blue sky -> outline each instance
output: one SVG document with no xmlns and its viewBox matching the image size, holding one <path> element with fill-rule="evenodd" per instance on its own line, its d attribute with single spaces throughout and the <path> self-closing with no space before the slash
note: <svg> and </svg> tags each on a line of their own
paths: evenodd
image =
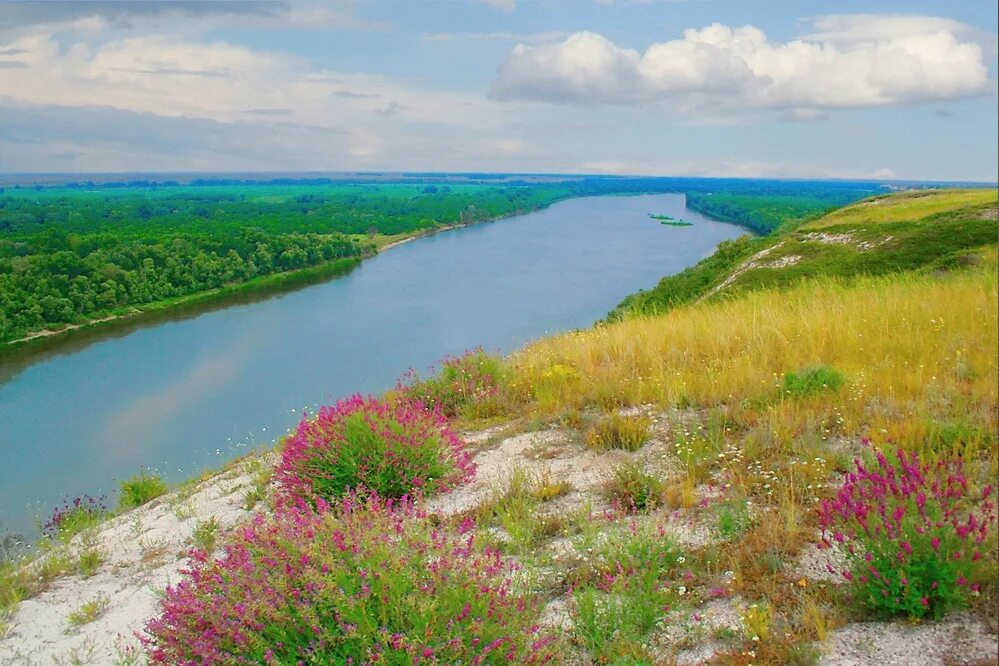
<svg viewBox="0 0 999 666">
<path fill-rule="evenodd" d="M 819 2 L 563 0 L 408 1 L 76 2 L 0 2 L 0 172 L 397 170 L 567 172 L 679 175 L 997 180 L 996 7 L 992 2 Z"/>
</svg>

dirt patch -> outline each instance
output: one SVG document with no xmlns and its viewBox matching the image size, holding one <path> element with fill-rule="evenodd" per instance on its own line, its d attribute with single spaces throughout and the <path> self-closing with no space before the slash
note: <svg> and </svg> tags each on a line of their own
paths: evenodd
<svg viewBox="0 0 999 666">
<path fill-rule="evenodd" d="M 818 548 L 817 543 L 811 543 L 804 547 L 798 560 L 790 567 L 789 576 L 794 579 L 805 578 L 814 581 L 839 585 L 845 582 L 841 572 L 848 569 L 846 553 L 834 543 L 830 548 Z"/>
<path fill-rule="evenodd" d="M 477 467 L 475 479 L 470 484 L 426 500 L 424 506 L 427 511 L 444 517 L 456 515 L 477 508 L 503 489 L 518 468 L 532 475 L 549 474 L 553 479 L 569 481 L 574 490 L 584 492 L 597 492 L 610 476 L 615 465 L 626 459 L 629 454 L 617 450 L 600 454 L 574 441 L 565 430 L 550 429 L 505 438 L 494 447 L 480 452 L 473 457 Z"/>
<path fill-rule="evenodd" d="M 742 624 L 739 613 L 739 600 L 735 598 L 713 600 L 698 608 L 669 613 L 664 619 L 664 628 L 652 641 L 655 653 L 664 659 L 670 655 L 677 666 L 693 666 L 707 663 L 719 652 L 725 649 L 726 643 L 719 637 L 726 636 L 733 638 L 742 636 Z"/>
<path fill-rule="evenodd" d="M 856 240 L 852 234 L 848 233 L 811 232 L 802 235 L 800 240 L 818 242 L 826 244 L 835 244 L 848 246 L 852 246 L 860 250 L 870 250 L 891 241 L 894 237 L 889 234 L 879 241 Z"/>
<path fill-rule="evenodd" d="M 712 289 L 704 296 L 700 300 L 704 300 L 729 286 L 743 274 L 750 270 L 761 266 L 761 261 L 772 252 L 783 246 L 784 241 L 780 241 L 774 245 L 758 252 L 737 268 L 721 283 Z"/>
<path fill-rule="evenodd" d="M 802 259 L 802 255 L 786 255 L 788 256 L 781 257 L 771 262 L 757 266 L 760 268 L 779 269 L 795 265 Z"/>
<path fill-rule="evenodd" d="M 999 659 L 996 634 L 967 613 L 959 613 L 947 617 L 940 621 L 921 624 L 875 622 L 850 624 L 834 632 L 822 646 L 823 655 L 818 664 L 824 666 L 858 666 L 870 664 L 881 666 L 897 666 L 917 664 L 928 666 L 954 666 L 958 664 L 995 664 Z"/>
</svg>

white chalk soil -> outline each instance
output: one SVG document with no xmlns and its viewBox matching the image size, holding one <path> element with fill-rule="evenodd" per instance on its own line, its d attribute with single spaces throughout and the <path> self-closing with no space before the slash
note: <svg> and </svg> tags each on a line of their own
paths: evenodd
<svg viewBox="0 0 999 666">
<path fill-rule="evenodd" d="M 271 461 L 258 459 L 242 463 L 182 492 L 175 492 L 118 517 L 75 540 L 68 548 L 75 554 L 86 548 L 96 548 L 105 559 L 91 578 L 71 575 L 55 580 L 47 590 L 21 603 L 0 640 L 0 664 L 144 664 L 136 633 L 157 613 L 159 596 L 167 585 L 179 581 L 196 526 L 214 518 L 223 534 L 253 514 L 245 506 L 244 496 L 253 488 L 261 465 Z M 475 453 L 476 477 L 471 483 L 426 501 L 424 509 L 443 518 L 466 513 L 496 498 L 518 469 L 533 477 L 569 481 L 571 492 L 543 505 L 546 513 L 570 512 L 588 504 L 595 516 L 608 506 L 602 490 L 618 464 L 631 460 L 669 479 L 679 468 L 672 448 L 672 431 L 687 429 L 696 418 L 693 412 L 652 412 L 650 408 L 627 410 L 647 414 L 652 424 L 650 441 L 635 454 L 622 451 L 597 452 L 582 444 L 573 432 L 551 429 L 525 433 L 507 425 L 465 435 Z M 939 622 L 853 623 L 832 632 L 818 648 L 823 666 L 931 664 L 993 664 L 999 662 L 996 631 L 966 614 L 955 614 Z M 726 638 L 743 634 L 741 611 L 746 602 L 737 597 L 725 597 L 663 616 L 663 628 L 650 641 L 665 663 L 691 665 L 707 663 L 727 647 Z M 716 539 L 708 520 L 709 510 L 696 506 L 685 510 L 661 510 L 639 518 L 663 527 L 682 546 L 693 551 Z M 822 584 L 839 583 L 825 568 L 826 556 L 807 548 L 786 568 L 789 582 L 803 577 Z M 548 599 L 542 622 L 563 634 L 572 631 L 572 611 L 563 592 Z M 541 546 L 557 563 L 580 556 L 570 539 L 556 536 Z M 93 620 L 74 626 L 69 617 L 90 601 L 97 601 L 98 612 Z M 707 505 L 717 498 L 719 489 L 700 485 L 695 495 Z M 565 655 L 562 664 L 591 664 L 584 654 Z"/>
<path fill-rule="evenodd" d="M 180 580 L 196 526 L 214 518 L 221 536 L 252 513 L 244 508 L 245 494 L 254 486 L 256 466 L 248 461 L 184 491 L 175 491 L 121 515 L 77 537 L 63 551 L 55 550 L 49 556 L 77 557 L 82 550 L 97 550 L 103 561 L 92 576 L 70 575 L 54 580 L 44 592 L 23 601 L 7 623 L 7 631 L 0 639 L 0 664 L 122 664 L 143 663 L 136 632 L 141 631 L 147 619 L 157 615 L 159 597 L 168 585 Z M 95 611 L 85 623 L 70 618 L 88 604 Z"/>
</svg>

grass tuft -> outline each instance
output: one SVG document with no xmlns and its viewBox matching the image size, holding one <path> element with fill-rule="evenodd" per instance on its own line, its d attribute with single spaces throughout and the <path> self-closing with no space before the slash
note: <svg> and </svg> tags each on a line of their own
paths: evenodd
<svg viewBox="0 0 999 666">
<path fill-rule="evenodd" d="M 586 435 L 586 444 L 595 450 L 602 451 L 613 449 L 619 449 L 633 452 L 641 448 L 649 439 L 650 420 L 643 416 L 623 416 L 615 412 L 600 418 L 588 431 Z"/>
<path fill-rule="evenodd" d="M 825 391 L 838 391 L 846 382 L 845 376 L 839 371 L 832 367 L 824 365 L 817 365 L 803 368 L 797 371 L 789 372 L 784 375 L 783 386 L 783 393 L 792 396 L 803 396 Z"/>
<path fill-rule="evenodd" d="M 96 598 L 84 603 L 77 609 L 69 614 L 67 619 L 71 627 L 78 627 L 91 622 L 95 620 L 106 611 L 109 605 L 109 601 L 106 597 L 100 596 Z"/>
<path fill-rule="evenodd" d="M 633 461 L 628 461 L 619 465 L 614 469 L 611 477 L 606 484 L 605 491 L 609 499 L 628 510 L 641 511 L 652 508 L 661 502 L 664 490 L 663 482 L 658 478 L 647 473 L 640 463 Z"/>
<path fill-rule="evenodd" d="M 159 475 L 148 472 L 143 468 L 138 474 L 121 482 L 120 486 L 121 494 L 119 500 L 119 510 L 124 511 L 140 506 L 166 493 L 169 488 Z"/>
</svg>

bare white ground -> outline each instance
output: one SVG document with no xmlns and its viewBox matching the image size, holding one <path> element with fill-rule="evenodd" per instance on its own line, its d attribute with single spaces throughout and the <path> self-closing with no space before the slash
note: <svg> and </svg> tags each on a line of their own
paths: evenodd
<svg viewBox="0 0 999 666">
<path fill-rule="evenodd" d="M 82 549 L 96 549 L 104 559 L 96 573 L 87 579 L 74 574 L 57 579 L 43 593 L 22 602 L 9 621 L 9 629 L 0 639 L 0 664 L 124 664 L 127 651 L 137 649 L 138 641 L 134 634 L 142 629 L 146 621 L 157 613 L 159 596 L 168 584 L 177 582 L 184 567 L 194 528 L 201 522 L 214 518 L 221 532 L 230 529 L 252 513 L 243 508 L 246 491 L 253 486 L 256 467 L 247 462 L 209 479 L 186 492 L 176 491 L 117 517 L 74 539 L 66 549 L 69 556 L 76 556 Z M 90 601 L 97 601 L 105 608 L 94 620 L 76 627 L 71 626 L 69 616 Z"/>
</svg>

